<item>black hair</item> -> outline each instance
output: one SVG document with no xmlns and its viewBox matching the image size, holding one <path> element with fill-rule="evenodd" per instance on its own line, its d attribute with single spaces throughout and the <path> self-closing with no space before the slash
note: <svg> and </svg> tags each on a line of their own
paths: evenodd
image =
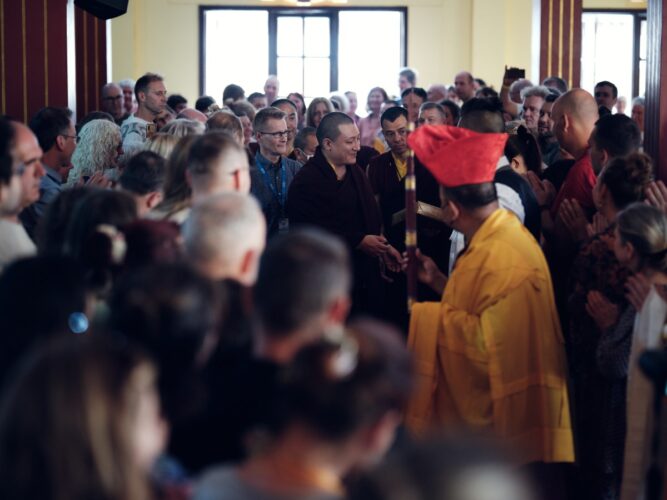
<svg viewBox="0 0 667 500">
<path fill-rule="evenodd" d="M 447 99 L 443 99 L 445 100 L 440 101 L 440 105 L 448 108 L 454 118 L 454 124 L 458 124 L 459 118 L 460 120 L 461 109 L 454 101 Z"/>
<path fill-rule="evenodd" d="M 465 185 L 454 187 L 443 187 L 445 196 L 449 201 L 453 201 L 461 205 L 466 209 L 471 210 L 484 207 L 489 204 L 497 201 L 497 192 L 494 182 L 485 182 L 487 183 Z"/>
<path fill-rule="evenodd" d="M 408 95 L 413 94 L 421 98 L 425 102 L 428 100 L 427 93 L 423 88 L 419 87 L 410 87 L 403 90 L 401 94 L 401 99 L 405 99 Z"/>
<path fill-rule="evenodd" d="M 544 79 L 542 83 L 543 86 L 555 86 L 561 94 L 565 93 L 569 90 L 567 82 L 562 78 L 556 76 L 552 76 Z"/>
<path fill-rule="evenodd" d="M 277 336 L 289 335 L 317 315 L 323 313 L 334 298 L 348 293 L 351 281 L 349 259 L 346 248 L 335 238 L 320 230 L 311 229 L 291 231 L 288 235 L 275 237 L 268 246 L 262 257 L 256 286 L 254 288 L 254 302 L 259 319 L 266 327 L 267 333 Z"/>
<path fill-rule="evenodd" d="M 167 106 L 172 109 L 175 109 L 178 105 L 185 104 L 187 105 L 187 99 L 181 95 L 179 94 L 172 94 L 168 97 L 167 102 Z"/>
<path fill-rule="evenodd" d="M 397 331 L 385 324 L 369 320 L 358 320 L 350 324 L 346 332 L 333 338 L 317 341 L 303 348 L 285 370 L 279 390 L 276 406 L 278 416 L 274 430 L 278 434 L 292 423 L 299 423 L 308 427 L 323 439 L 336 442 L 346 438 L 362 426 L 374 424 L 389 411 L 401 412 L 407 402 L 412 386 L 412 368 L 410 356 Z"/>
<path fill-rule="evenodd" d="M 98 188 L 78 186 L 61 191 L 54 200 L 47 206 L 43 216 L 38 221 L 35 234 L 38 251 L 39 255 L 62 255 L 64 251 L 64 243 L 66 232 L 76 205 L 82 199 L 92 193 L 96 192 Z"/>
<path fill-rule="evenodd" d="M 474 81 L 482 88 L 488 87 L 485 81 L 483 79 L 479 78 L 474 78 Z"/>
<path fill-rule="evenodd" d="M 33 116 L 28 125 L 37 138 L 41 149 L 45 152 L 49 151 L 54 145 L 58 136 L 67 132 L 67 130 L 71 123 L 72 111 L 67 108 L 53 107 L 46 107 L 41 109 Z"/>
<path fill-rule="evenodd" d="M 8 185 L 13 175 L 13 159 L 12 152 L 14 141 L 15 131 L 10 121 L 4 117 L 0 117 L 0 183 Z"/>
<path fill-rule="evenodd" d="M 222 101 L 225 105 L 229 101 L 233 102 L 239 100 L 244 99 L 245 95 L 244 89 L 240 86 L 235 84 L 230 84 L 223 89 Z"/>
<path fill-rule="evenodd" d="M 625 156 L 631 153 L 638 151 L 641 146 L 641 132 L 637 124 L 629 117 L 623 114 L 612 114 L 602 117 L 597 121 L 593 133 L 593 139 L 598 148 L 604 150 L 612 157 L 616 157 Z"/>
<path fill-rule="evenodd" d="M 150 84 L 157 81 L 164 81 L 163 77 L 157 74 L 153 73 L 146 73 L 138 79 L 135 85 L 134 90 L 137 102 L 139 99 L 139 93 L 146 93 Z"/>
<path fill-rule="evenodd" d="M 0 382 L 2 382 L 17 362 L 33 345 L 53 336 L 72 332 L 72 326 L 76 333 L 82 333 L 79 321 L 88 319 L 80 316 L 86 312 L 86 297 L 87 289 L 82 266 L 71 258 L 60 256 L 40 256 L 18 260 L 6 267 L 0 277 L 0 302 L 3 312 L 0 316 L 0 360 Z"/>
<path fill-rule="evenodd" d="M 646 188 L 653 179 L 653 166 L 650 158 L 644 154 L 640 153 L 635 153 L 624 157 L 618 157 L 611 160 L 605 167 L 600 174 L 600 182 L 607 188 L 612 198 L 615 207 L 620 211 L 632 203 L 644 201 Z"/>
<path fill-rule="evenodd" d="M 392 123 L 398 119 L 401 116 L 405 117 L 406 121 L 408 118 L 408 111 L 404 107 L 400 106 L 396 106 L 385 109 L 381 116 L 380 122 L 381 126 L 384 121 Z"/>
<path fill-rule="evenodd" d="M 216 339 L 221 316 L 221 288 L 183 264 L 160 264 L 142 268 L 122 276 L 114 288 L 109 301 L 108 329 L 112 332 L 131 339 L 154 358 L 159 368 L 159 387 L 162 403 L 166 414 L 172 421 L 193 410 L 188 404 L 184 404 L 184 398 L 189 401 L 193 374 L 203 368 L 201 354 L 208 338 Z"/>
<path fill-rule="evenodd" d="M 297 108 L 296 105 L 291 101 L 288 99 L 283 98 L 275 100 L 270 104 L 270 107 L 272 107 L 276 108 L 281 105 L 285 104 L 291 106 L 296 112 Z"/>
<path fill-rule="evenodd" d="M 502 133 L 504 130 L 504 121 L 502 111 L 502 104 L 498 98 L 472 98 L 463 104 L 461 109 L 460 126 L 480 133 Z"/>
<path fill-rule="evenodd" d="M 90 122 L 94 120 L 106 120 L 115 123 L 115 121 L 112 115 L 106 112 L 100 111 L 93 111 L 84 116 L 84 117 L 81 121 L 76 124 L 77 135 L 85 125 Z"/>
<path fill-rule="evenodd" d="M 298 148 L 302 150 L 307 146 L 307 138 L 310 136 L 316 136 L 316 129 L 313 127 L 305 127 L 298 132 L 295 138 L 294 143 L 294 148 Z"/>
<path fill-rule="evenodd" d="M 505 146 L 504 154 L 510 161 L 517 156 L 521 155 L 528 170 L 540 175 L 542 171 L 542 156 L 536 139 L 525 126 L 521 125 L 517 128 L 517 133 L 510 135 Z"/>
<path fill-rule="evenodd" d="M 201 96 L 196 100 L 195 105 L 195 109 L 201 112 L 206 113 L 211 105 L 215 104 L 215 99 L 210 96 Z"/>
<path fill-rule="evenodd" d="M 166 173 L 166 160 L 159 155 L 151 151 L 142 151 L 131 158 L 121 174 L 119 181 L 122 188 L 138 195 L 144 195 L 161 190 L 164 184 Z"/>
<path fill-rule="evenodd" d="M 316 133 L 319 144 L 322 144 L 325 138 L 335 141 L 340 136 L 340 125 L 349 124 L 354 124 L 354 120 L 346 114 L 341 112 L 333 112 L 325 115 L 322 119 L 317 129 Z"/>
<path fill-rule="evenodd" d="M 595 86 L 595 90 L 599 87 L 607 86 L 611 88 L 612 90 L 612 96 L 615 100 L 618 96 L 618 89 L 616 85 L 609 81 L 599 81 Z"/>
</svg>

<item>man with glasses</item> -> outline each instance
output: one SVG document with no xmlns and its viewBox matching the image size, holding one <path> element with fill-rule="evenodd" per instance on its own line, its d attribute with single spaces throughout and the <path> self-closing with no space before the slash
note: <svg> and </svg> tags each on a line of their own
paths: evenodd
<svg viewBox="0 0 667 500">
<path fill-rule="evenodd" d="M 288 232 L 289 224 L 286 209 L 288 189 L 294 177 L 301 167 L 300 163 L 285 157 L 290 136 L 294 137 L 286 121 L 286 113 L 275 107 L 270 107 L 260 110 L 255 116 L 253 126 L 257 143 L 259 148 L 255 156 L 256 169 L 251 172 L 251 192 L 257 199 L 267 220 L 267 237 L 280 233 Z M 296 120 L 296 109 L 289 107 L 294 114 Z"/>
<path fill-rule="evenodd" d="M 116 124 L 120 125 L 129 115 L 129 113 L 126 114 L 124 108 L 124 98 L 123 91 L 120 86 L 114 83 L 108 83 L 102 87 L 101 94 L 101 110 L 108 113 L 113 117 Z"/>
<path fill-rule="evenodd" d="M 19 216 L 28 234 L 33 236 L 36 225 L 50 203 L 59 195 L 72 167 L 71 158 L 76 148 L 77 138 L 71 110 L 57 107 L 45 107 L 36 113 L 30 121 L 29 126 L 36 137 L 40 147 L 43 152 L 42 163 L 45 174 L 41 178 L 39 185 L 39 199 L 23 210 Z"/>
<path fill-rule="evenodd" d="M 144 144 L 157 130 L 154 120 L 166 109 L 167 93 L 163 79 L 159 74 L 147 73 L 137 80 L 135 87 L 135 92 L 138 105 L 137 111 L 124 121 L 121 127 L 121 132 L 125 156 L 128 160 L 133 154 L 143 149 Z"/>
</svg>

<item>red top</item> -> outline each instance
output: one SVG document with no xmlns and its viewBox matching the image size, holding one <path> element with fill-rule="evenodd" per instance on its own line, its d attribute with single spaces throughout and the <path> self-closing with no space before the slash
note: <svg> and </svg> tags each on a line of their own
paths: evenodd
<svg viewBox="0 0 667 500">
<path fill-rule="evenodd" d="M 584 210 L 586 212 L 591 212 L 595 210 L 595 207 L 592 195 L 592 191 L 596 181 L 596 176 L 593 170 L 589 150 L 572 166 L 551 207 L 551 216 L 555 218 L 562 202 L 566 199 L 575 199 Z"/>
</svg>

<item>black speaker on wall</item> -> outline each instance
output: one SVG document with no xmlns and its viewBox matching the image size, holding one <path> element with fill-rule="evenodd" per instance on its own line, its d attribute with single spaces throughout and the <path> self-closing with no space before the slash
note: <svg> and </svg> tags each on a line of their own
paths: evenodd
<svg viewBox="0 0 667 500">
<path fill-rule="evenodd" d="M 111 19 L 122 15 L 127 12 L 128 0 L 75 0 L 74 4 L 84 10 L 101 19 Z"/>
</svg>

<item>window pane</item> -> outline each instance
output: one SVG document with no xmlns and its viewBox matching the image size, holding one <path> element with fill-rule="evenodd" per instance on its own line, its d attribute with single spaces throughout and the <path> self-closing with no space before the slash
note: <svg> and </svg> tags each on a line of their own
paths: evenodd
<svg viewBox="0 0 667 500">
<path fill-rule="evenodd" d="M 329 18 L 325 17 L 305 17 L 304 41 L 305 49 L 305 55 L 312 57 L 328 57 L 330 54 L 330 43 Z"/>
<path fill-rule="evenodd" d="M 268 72 L 268 12 L 264 10 L 222 10 L 206 10 L 204 23 L 205 29 L 205 71 L 204 94 L 213 96 L 220 104 L 224 87 L 231 83 L 235 83 L 243 87 L 248 93 L 258 89 L 262 89 Z M 243 44 L 243 50 L 236 50 L 248 36 L 248 26 L 256 27 L 252 34 L 252 43 Z"/>
<path fill-rule="evenodd" d="M 283 91 L 283 95 L 289 92 L 303 92 L 303 59 L 300 57 L 279 57 L 277 63 L 277 75 L 280 82 L 280 86 Z"/>
<path fill-rule="evenodd" d="M 632 97 L 634 21 L 632 14 L 584 13 L 582 17 L 582 47 L 581 70 L 581 87 L 592 93 L 597 82 L 604 80 L 610 81 L 616 85 L 620 96 L 624 96 L 630 101 Z"/>
<path fill-rule="evenodd" d="M 639 73 L 638 92 L 638 96 L 645 96 L 646 90 L 646 83 L 647 61 L 643 60 L 639 62 Z"/>
<path fill-rule="evenodd" d="M 381 86 L 390 94 L 397 94 L 397 75 L 402 65 L 401 57 L 403 36 L 403 12 L 389 11 L 358 11 L 341 11 L 339 15 L 338 79 L 340 91 L 356 91 L 359 104 L 357 113 L 363 116 L 368 93 L 374 86 Z"/>
<path fill-rule="evenodd" d="M 278 17 L 277 22 L 277 56 L 303 56 L 303 19 L 300 17 Z"/>
<path fill-rule="evenodd" d="M 330 62 L 329 58 L 305 58 L 304 86 L 304 95 L 310 98 L 321 96 L 327 97 L 330 92 Z"/>
<path fill-rule="evenodd" d="M 647 49 L 647 21 L 643 19 L 640 23 L 640 42 L 639 55 L 641 59 L 646 59 Z"/>
</svg>

